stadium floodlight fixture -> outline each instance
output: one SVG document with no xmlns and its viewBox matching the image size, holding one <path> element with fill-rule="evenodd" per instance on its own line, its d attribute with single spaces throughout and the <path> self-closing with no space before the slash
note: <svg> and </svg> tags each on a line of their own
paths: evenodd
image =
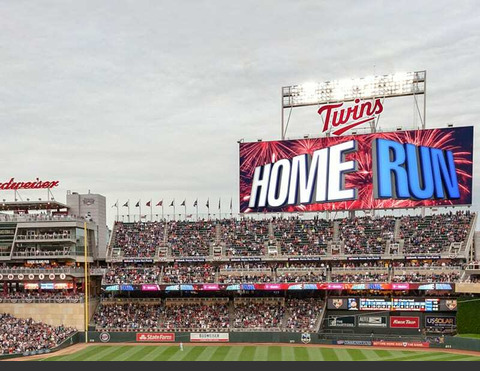
<svg viewBox="0 0 480 371">
<path fill-rule="evenodd" d="M 303 84 L 298 85 L 286 86 L 282 88 L 282 100 L 283 108 L 289 108 L 340 102 L 346 102 L 358 99 L 389 98 L 425 94 L 426 71 L 416 71 L 414 72 L 401 72 L 393 74 L 376 76 L 369 76 L 357 79 L 328 81 L 321 83 L 308 82 Z"/>
</svg>

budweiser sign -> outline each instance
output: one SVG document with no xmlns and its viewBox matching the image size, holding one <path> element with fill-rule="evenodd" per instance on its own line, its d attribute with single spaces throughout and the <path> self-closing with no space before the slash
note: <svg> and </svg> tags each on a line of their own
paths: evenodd
<svg viewBox="0 0 480 371">
<path fill-rule="evenodd" d="M 24 182 L 15 182 L 15 178 L 11 178 L 8 182 L 0 183 L 0 190 L 8 190 L 31 189 L 50 189 L 58 186 L 60 181 L 41 181 L 38 177 L 34 181 Z"/>
<path fill-rule="evenodd" d="M 340 135 L 353 128 L 360 125 L 374 120 L 376 116 L 383 112 L 383 106 L 380 99 L 376 99 L 373 103 L 369 101 L 362 102 L 360 99 L 355 99 L 353 106 L 343 108 L 344 103 L 327 104 L 321 107 L 317 112 L 321 115 L 325 113 L 323 132 L 326 132 L 330 129 L 337 129 L 331 133 L 335 135 Z"/>
<path fill-rule="evenodd" d="M 136 336 L 136 341 L 139 342 L 174 342 L 175 340 L 175 333 L 137 333 Z"/>
</svg>

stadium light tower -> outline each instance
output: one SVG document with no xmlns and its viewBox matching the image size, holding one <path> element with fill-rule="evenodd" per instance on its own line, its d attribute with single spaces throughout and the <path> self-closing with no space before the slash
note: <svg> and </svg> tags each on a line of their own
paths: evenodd
<svg viewBox="0 0 480 371">
<path fill-rule="evenodd" d="M 420 119 L 422 129 L 426 129 L 426 70 L 419 71 L 376 76 L 370 76 L 357 79 L 328 81 L 321 83 L 313 83 L 311 82 L 299 85 L 286 86 L 282 87 L 281 139 L 285 139 L 291 113 L 293 108 L 344 102 L 350 102 L 356 99 L 367 100 L 392 98 L 409 96 L 413 96 L 416 109 Z M 418 95 L 423 95 L 423 113 L 420 109 L 417 98 Z M 285 108 L 290 110 L 286 124 L 285 122 Z"/>
</svg>

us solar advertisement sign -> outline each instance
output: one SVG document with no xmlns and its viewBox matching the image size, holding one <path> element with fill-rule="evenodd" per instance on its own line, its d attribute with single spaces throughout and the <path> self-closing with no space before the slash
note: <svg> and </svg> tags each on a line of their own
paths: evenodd
<svg viewBox="0 0 480 371">
<path fill-rule="evenodd" d="M 466 205 L 470 205 L 472 201 L 473 127 L 402 131 L 340 137 L 330 137 L 294 140 L 240 143 L 240 213 L 263 212 L 306 212 L 342 210 L 382 209 Z"/>
</svg>

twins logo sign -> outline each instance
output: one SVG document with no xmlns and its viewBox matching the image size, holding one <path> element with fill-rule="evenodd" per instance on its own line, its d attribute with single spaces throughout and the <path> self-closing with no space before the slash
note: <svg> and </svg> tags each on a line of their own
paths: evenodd
<svg viewBox="0 0 480 371">
<path fill-rule="evenodd" d="M 301 338 L 302 343 L 307 344 L 311 342 L 311 334 L 309 333 L 302 333 Z"/>
<path fill-rule="evenodd" d="M 100 334 L 99 338 L 101 342 L 106 343 L 110 341 L 111 337 L 109 333 L 108 332 L 104 332 Z"/>
</svg>

